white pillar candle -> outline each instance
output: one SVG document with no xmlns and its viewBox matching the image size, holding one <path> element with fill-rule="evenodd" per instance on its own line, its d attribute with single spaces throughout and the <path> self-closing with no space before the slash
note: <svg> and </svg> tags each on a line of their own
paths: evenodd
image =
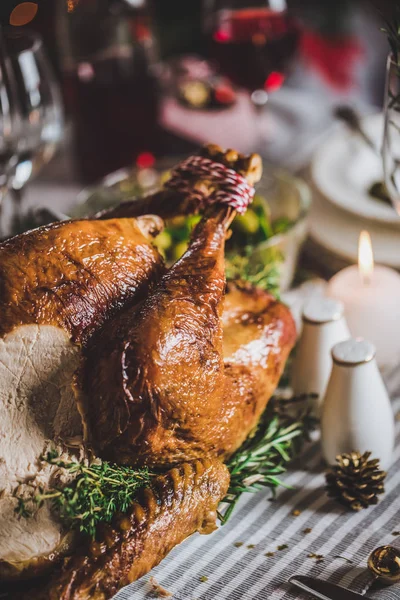
<svg viewBox="0 0 400 600">
<path fill-rule="evenodd" d="M 337 273 L 329 282 L 327 290 L 327 295 L 342 302 L 345 309 L 345 317 L 352 337 L 362 337 L 369 340 L 375 345 L 377 352 L 377 361 L 380 366 L 386 366 L 400 362 L 400 276 L 394 269 L 374 265 L 370 235 L 364 231 L 360 234 L 359 253 L 359 265 L 350 266 Z"/>
</svg>

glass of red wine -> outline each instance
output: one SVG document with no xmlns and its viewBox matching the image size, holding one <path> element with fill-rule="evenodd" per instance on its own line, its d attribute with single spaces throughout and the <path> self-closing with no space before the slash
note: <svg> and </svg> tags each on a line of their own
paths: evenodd
<svg viewBox="0 0 400 600">
<path fill-rule="evenodd" d="M 149 9 L 145 0 L 86 0 L 78 2 L 74 11 L 69 11 L 66 1 L 60 10 L 60 23 L 65 35 L 62 41 L 63 69 L 63 84 L 67 107 L 72 114 L 74 125 L 74 155 L 81 178 L 87 183 L 92 183 L 122 167 L 134 164 L 142 154 L 150 155 L 157 152 L 159 140 L 158 116 L 159 112 L 158 83 L 155 70 L 155 53 Z"/>
<path fill-rule="evenodd" d="M 248 91 L 258 119 L 268 101 L 269 95 L 281 88 L 297 48 L 300 32 L 297 20 L 288 12 L 286 0 L 208 0 L 206 11 L 206 28 L 211 44 L 212 57 L 217 61 L 220 70 L 238 86 Z M 259 127 L 261 142 L 265 142 L 268 137 L 264 129 Z"/>
</svg>

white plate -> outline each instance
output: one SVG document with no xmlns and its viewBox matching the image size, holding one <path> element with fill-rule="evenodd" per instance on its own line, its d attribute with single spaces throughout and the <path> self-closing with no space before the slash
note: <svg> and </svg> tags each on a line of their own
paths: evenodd
<svg viewBox="0 0 400 600">
<path fill-rule="evenodd" d="M 311 237 L 320 245 L 332 253 L 353 263 L 357 263 L 358 257 L 358 241 L 361 230 L 366 229 L 371 233 L 375 262 L 400 269 L 400 230 L 387 225 L 358 217 L 345 212 L 321 197 L 317 190 L 314 190 L 313 203 L 309 219 Z"/>
<path fill-rule="evenodd" d="M 383 179 L 382 161 L 379 155 L 374 153 L 360 137 L 354 134 L 343 125 L 337 128 L 318 149 L 314 157 L 311 168 L 312 178 L 314 183 L 323 197 L 341 209 L 363 218 L 384 223 L 389 223 L 400 227 L 400 219 L 391 206 L 369 196 L 368 189 L 374 183 Z M 381 114 L 365 117 L 362 122 L 362 126 L 371 139 L 375 142 L 377 148 L 381 148 L 383 131 L 383 118 Z"/>
</svg>

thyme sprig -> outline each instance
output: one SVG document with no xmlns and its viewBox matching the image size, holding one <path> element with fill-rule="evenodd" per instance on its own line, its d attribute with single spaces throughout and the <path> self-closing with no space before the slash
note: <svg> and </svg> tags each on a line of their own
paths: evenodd
<svg viewBox="0 0 400 600">
<path fill-rule="evenodd" d="M 228 521 L 241 495 L 245 492 L 255 492 L 265 487 L 270 488 L 274 497 L 277 486 L 289 487 L 279 478 L 287 469 L 288 464 L 298 453 L 315 425 L 315 420 L 310 416 L 308 405 L 309 396 L 287 400 L 276 400 L 271 401 L 254 432 L 250 435 L 239 449 L 229 460 L 227 464 L 231 477 L 230 486 L 222 508 L 219 512 L 219 518 L 223 524 Z M 301 404 L 301 408 L 293 413 L 285 408 L 297 404 Z"/>
<path fill-rule="evenodd" d="M 56 450 L 47 453 L 42 459 L 45 462 L 65 470 L 75 479 L 69 484 L 47 490 L 39 488 L 39 492 L 29 502 L 19 497 L 16 512 L 23 517 L 31 516 L 35 508 L 40 508 L 45 501 L 49 501 L 65 525 L 94 537 L 97 524 L 101 522 L 110 522 L 115 513 L 127 511 L 139 489 L 150 484 L 153 476 L 146 468 L 138 469 L 117 465 L 107 462 L 95 462 L 88 465 L 78 462 L 66 462 L 60 459 Z"/>
<path fill-rule="evenodd" d="M 97 525 L 102 522 L 110 522 L 117 512 L 125 513 L 134 499 L 139 489 L 150 485 L 155 474 L 145 468 L 137 469 L 100 461 L 89 464 L 77 462 L 66 462 L 60 459 L 56 450 L 47 453 L 42 459 L 46 463 L 65 470 L 75 479 L 67 485 L 46 490 L 39 488 L 38 493 L 29 500 L 18 497 L 16 512 L 21 517 L 28 518 L 47 501 L 59 515 L 61 520 L 66 526 L 94 537 Z M 315 424 L 305 405 L 310 396 L 305 396 L 282 401 L 277 398 L 270 402 L 257 427 L 240 448 L 229 460 L 227 465 L 231 475 L 230 487 L 219 514 L 222 523 L 226 523 L 233 511 L 240 496 L 245 492 L 254 492 L 264 487 L 269 487 L 274 494 L 277 487 L 286 484 L 278 477 L 286 471 L 288 464 L 296 455 Z M 301 410 L 287 410 L 299 404 Z"/>
</svg>

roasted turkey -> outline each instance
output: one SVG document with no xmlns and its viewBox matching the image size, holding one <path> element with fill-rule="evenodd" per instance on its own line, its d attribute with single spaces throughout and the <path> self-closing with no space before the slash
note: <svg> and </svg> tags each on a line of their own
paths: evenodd
<svg viewBox="0 0 400 600">
<path fill-rule="evenodd" d="M 229 206 L 216 203 L 200 206 L 204 216 L 193 232 L 189 250 L 168 270 L 151 240 L 163 227 L 162 217 L 198 211 L 200 205 L 194 198 L 212 199 L 217 187 L 204 177 L 192 179 L 184 193 L 168 189 L 101 214 L 92 219 L 59 223 L 28 232 L 0 245 L 0 569 L 1 578 L 8 580 L 35 575 L 47 569 L 73 546 L 80 546 L 80 558 L 69 560 L 53 583 L 34 597 L 69 600 L 110 598 L 120 587 L 146 573 L 178 542 L 215 519 L 215 509 L 226 493 L 229 478 L 223 461 L 238 448 L 258 421 L 277 383 L 295 339 L 295 325 L 288 309 L 266 292 L 225 282 L 224 245 L 235 211 Z M 46 503 L 31 520 L 15 517 L 16 495 L 28 494 L 39 485 L 45 489 L 61 476 L 54 466 L 43 466 L 39 456 L 54 445 L 62 455 L 83 458 L 94 455 L 128 465 L 148 465 L 157 470 L 173 469 L 140 497 L 129 514 L 117 518 L 111 535 L 109 526 L 99 530 L 97 542 L 89 548 L 66 531 Z M 253 185 L 260 177 L 260 160 L 255 154 L 247 158 L 211 145 L 201 151 L 201 155 L 236 170 Z"/>
</svg>

